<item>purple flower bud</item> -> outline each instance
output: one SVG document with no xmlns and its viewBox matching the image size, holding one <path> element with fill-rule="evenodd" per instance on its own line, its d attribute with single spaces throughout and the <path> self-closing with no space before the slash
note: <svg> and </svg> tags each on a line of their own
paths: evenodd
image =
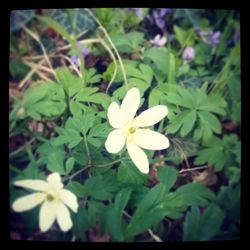
<svg viewBox="0 0 250 250">
<path fill-rule="evenodd" d="M 191 47 L 186 47 L 183 52 L 182 57 L 184 61 L 190 61 L 194 59 L 195 55 L 195 50 Z"/>
</svg>

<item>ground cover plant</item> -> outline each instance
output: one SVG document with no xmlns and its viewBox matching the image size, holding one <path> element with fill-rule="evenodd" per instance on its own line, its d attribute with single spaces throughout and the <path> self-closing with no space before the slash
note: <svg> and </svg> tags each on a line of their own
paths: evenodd
<svg viewBox="0 0 250 250">
<path fill-rule="evenodd" d="M 241 103 L 240 12 L 232 10 L 183 9 L 158 8 L 95 8 L 91 9 L 60 9 L 12 10 L 10 17 L 9 104 L 9 179 L 10 201 L 10 238 L 16 240 L 79 241 L 88 242 L 143 242 L 232 240 L 240 238 L 241 141 Z"/>
</svg>

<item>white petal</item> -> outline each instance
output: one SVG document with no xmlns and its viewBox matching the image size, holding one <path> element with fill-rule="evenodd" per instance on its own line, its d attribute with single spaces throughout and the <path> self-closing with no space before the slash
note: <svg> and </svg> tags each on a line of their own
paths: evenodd
<svg viewBox="0 0 250 250">
<path fill-rule="evenodd" d="M 139 148 L 136 144 L 127 143 L 127 147 L 128 153 L 130 157 L 136 166 L 142 173 L 147 174 L 149 171 L 149 163 L 147 157 L 147 156 L 143 150 Z"/>
<path fill-rule="evenodd" d="M 62 203 L 61 203 L 58 208 L 57 215 L 57 221 L 62 231 L 66 232 L 67 231 L 72 227 L 72 223 L 69 211 L 67 207 Z"/>
<path fill-rule="evenodd" d="M 158 43 L 160 39 L 160 35 L 158 34 L 157 34 L 154 39 L 155 42 Z"/>
<path fill-rule="evenodd" d="M 46 191 L 49 187 L 48 183 L 42 180 L 22 180 L 14 182 L 14 185 L 21 187 L 30 189 L 38 191 Z"/>
<path fill-rule="evenodd" d="M 64 189 L 63 189 L 59 191 L 59 193 L 61 201 L 69 207 L 76 213 L 78 208 L 77 198 L 76 197 L 73 193 L 68 190 Z"/>
<path fill-rule="evenodd" d="M 13 210 L 16 212 L 21 212 L 29 210 L 33 208 L 43 202 L 45 198 L 45 193 L 32 193 L 34 194 L 30 194 L 17 199 L 12 205 Z"/>
<path fill-rule="evenodd" d="M 165 149 L 169 147 L 169 141 L 167 137 L 162 134 L 159 133 L 148 129 L 137 129 L 134 136 L 134 140 L 137 145 L 145 149 L 154 150 L 160 150 Z"/>
<path fill-rule="evenodd" d="M 167 38 L 166 37 L 162 37 L 159 42 L 159 45 L 162 46 L 167 42 Z"/>
<path fill-rule="evenodd" d="M 161 120 L 168 114 L 168 110 L 166 106 L 161 105 L 157 105 L 157 106 L 150 108 L 141 113 L 138 117 L 135 118 L 133 122 L 133 126 L 138 127 L 147 127 L 153 125 L 157 123 Z"/>
<path fill-rule="evenodd" d="M 61 178 L 59 174 L 60 173 L 54 173 L 50 174 L 47 178 L 47 180 L 50 186 L 51 186 L 58 190 L 59 188 L 60 190 L 63 186 L 63 185 L 61 181 Z"/>
<path fill-rule="evenodd" d="M 107 139 L 105 143 L 106 150 L 110 153 L 117 153 L 124 147 L 125 143 L 126 137 L 119 128 L 110 132 Z"/>
<path fill-rule="evenodd" d="M 123 100 L 121 105 L 122 119 L 122 124 L 126 124 L 128 122 L 132 121 L 139 107 L 140 103 L 140 93 L 138 88 L 131 88 L 127 93 Z"/>
<path fill-rule="evenodd" d="M 50 229 L 56 218 L 58 207 L 59 204 L 57 200 L 53 200 L 55 201 L 45 201 L 42 205 L 39 214 L 39 226 L 41 231 L 44 232 L 45 232 Z"/>
<path fill-rule="evenodd" d="M 122 126 L 122 122 L 121 111 L 119 106 L 116 102 L 112 102 L 109 106 L 107 114 L 110 125 L 115 128 L 120 128 Z"/>
</svg>

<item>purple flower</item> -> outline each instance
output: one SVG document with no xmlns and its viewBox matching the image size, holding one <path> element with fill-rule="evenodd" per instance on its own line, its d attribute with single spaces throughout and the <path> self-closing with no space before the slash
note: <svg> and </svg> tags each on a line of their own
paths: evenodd
<svg viewBox="0 0 250 250">
<path fill-rule="evenodd" d="M 154 38 L 155 39 L 149 41 L 153 44 L 153 45 L 157 47 L 161 47 L 165 45 L 167 41 L 167 38 L 164 36 L 163 35 L 161 39 L 161 37 L 158 33 Z"/>
<path fill-rule="evenodd" d="M 186 47 L 183 52 L 182 57 L 184 61 L 188 62 L 194 59 L 195 55 L 195 50 L 191 47 Z"/>
<path fill-rule="evenodd" d="M 160 8 L 158 9 L 153 11 L 152 16 L 153 14 L 154 21 L 158 28 L 163 29 L 165 27 L 165 23 L 164 16 L 172 11 L 172 9 L 166 8 Z"/>
<path fill-rule="evenodd" d="M 81 47 L 81 44 L 78 43 L 78 46 L 81 51 L 83 60 L 85 60 L 86 56 L 89 54 L 90 50 L 89 48 L 85 47 Z M 75 64 L 76 66 L 80 68 L 80 58 L 76 55 L 72 55 L 71 58 L 71 62 Z"/>
<path fill-rule="evenodd" d="M 214 46 L 218 45 L 220 43 L 220 39 L 221 33 L 222 32 L 218 31 L 214 33 L 213 33 L 211 37 L 211 44 Z"/>
<path fill-rule="evenodd" d="M 196 33 L 200 36 L 204 43 L 205 41 L 205 43 L 213 46 L 217 46 L 220 42 L 221 32 L 219 31 L 214 32 L 210 30 L 211 31 L 203 31 L 199 28 L 195 28 Z"/>
</svg>

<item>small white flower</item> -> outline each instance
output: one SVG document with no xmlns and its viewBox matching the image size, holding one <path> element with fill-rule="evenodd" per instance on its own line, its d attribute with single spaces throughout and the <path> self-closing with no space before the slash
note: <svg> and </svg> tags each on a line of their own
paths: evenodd
<svg viewBox="0 0 250 250">
<path fill-rule="evenodd" d="M 105 143 L 106 150 L 111 153 L 117 153 L 122 150 L 126 142 L 127 151 L 130 157 L 138 169 L 143 173 L 149 173 L 149 164 L 146 153 L 141 148 L 152 150 L 161 150 L 169 147 L 169 140 L 164 135 L 146 128 L 157 123 L 167 115 L 168 111 L 167 107 L 162 105 L 158 105 L 142 112 L 139 116 L 135 117 L 135 116 L 140 104 L 140 93 L 138 88 L 132 88 L 127 93 L 120 107 L 116 102 L 112 102 L 109 107 L 107 115 L 108 115 L 109 122 L 115 130 L 110 132 Z"/>
<path fill-rule="evenodd" d="M 167 41 L 167 38 L 164 36 L 161 37 L 158 33 L 154 38 L 153 40 L 150 40 L 151 44 L 152 44 L 157 47 L 161 47 L 165 45 Z"/>
<path fill-rule="evenodd" d="M 24 180 L 16 181 L 14 185 L 25 188 L 31 189 L 39 192 L 37 192 L 27 195 L 17 199 L 12 205 L 13 210 L 16 212 L 23 212 L 29 210 L 42 203 L 40 210 L 39 217 L 39 226 L 41 231 L 45 232 L 50 229 L 50 228 L 56 219 L 62 231 L 66 232 L 72 227 L 72 223 L 68 207 L 76 213 L 78 208 L 77 198 L 73 193 L 68 190 L 64 189 L 62 184 L 60 175 L 57 173 L 53 173 L 48 176 L 47 181 L 39 180 Z"/>
</svg>

